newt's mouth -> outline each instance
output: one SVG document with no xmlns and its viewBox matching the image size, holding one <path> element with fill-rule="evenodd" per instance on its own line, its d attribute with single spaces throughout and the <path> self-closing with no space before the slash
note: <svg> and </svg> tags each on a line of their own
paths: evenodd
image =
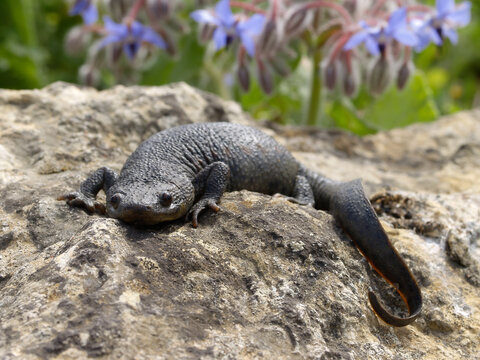
<svg viewBox="0 0 480 360">
<path fill-rule="evenodd" d="M 184 205 L 180 204 L 181 205 L 172 205 L 168 208 L 164 208 L 156 209 L 152 207 L 141 205 L 131 205 L 123 206 L 120 208 L 115 209 L 110 205 L 107 206 L 107 212 L 110 217 L 119 219 L 129 223 L 148 225 L 152 225 L 163 222 L 175 220 L 185 215 L 187 210 Z"/>
</svg>

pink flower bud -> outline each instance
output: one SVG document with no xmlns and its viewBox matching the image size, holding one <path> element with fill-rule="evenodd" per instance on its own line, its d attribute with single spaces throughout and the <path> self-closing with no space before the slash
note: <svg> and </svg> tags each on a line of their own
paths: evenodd
<svg viewBox="0 0 480 360">
<path fill-rule="evenodd" d="M 250 86 L 250 76 L 249 71 L 246 65 L 242 63 L 238 66 L 237 71 L 237 78 L 241 88 L 245 91 L 248 91 Z"/>
<path fill-rule="evenodd" d="M 92 64 L 87 64 L 89 63 L 82 65 L 79 70 L 79 82 L 88 86 L 94 86 L 98 85 L 100 78 L 100 71 Z"/>
<path fill-rule="evenodd" d="M 162 19 L 168 18 L 171 12 L 171 1 L 167 0 L 147 0 L 147 9 L 152 16 L 159 20 Z"/>
<path fill-rule="evenodd" d="M 261 60 L 257 58 L 257 66 L 259 82 L 262 89 L 266 94 L 271 94 L 273 90 L 274 84 L 273 77 L 270 71 Z"/>
<path fill-rule="evenodd" d="M 163 28 L 158 27 L 154 30 L 156 30 L 162 38 L 165 44 L 165 51 L 171 56 L 175 56 L 176 52 L 176 48 L 174 42 L 171 35 L 170 35 L 169 31 L 163 29 Z"/>
<path fill-rule="evenodd" d="M 257 47 L 262 53 L 266 54 L 270 52 L 270 51 L 274 49 L 278 42 L 278 31 L 276 21 L 272 19 L 268 20 L 263 29 L 259 39 Z"/>
<path fill-rule="evenodd" d="M 337 75 L 336 66 L 335 62 L 329 62 L 325 69 L 324 78 L 325 76 L 325 83 L 326 87 L 330 90 L 332 90 L 335 88 L 336 84 Z"/>
<path fill-rule="evenodd" d="M 379 95 L 383 93 L 389 85 L 391 81 L 391 72 L 390 65 L 385 56 L 380 56 L 374 65 L 371 71 L 369 78 L 369 85 L 371 93 L 375 95 Z"/>
<path fill-rule="evenodd" d="M 205 43 L 209 42 L 212 38 L 213 37 L 213 33 L 216 27 L 213 25 L 206 23 L 204 24 L 202 24 L 200 30 L 200 34 L 199 39 L 201 43 Z"/>
<path fill-rule="evenodd" d="M 307 26 L 309 26 L 312 18 L 311 11 L 307 10 L 303 5 L 298 5 L 300 6 L 293 7 L 289 10 L 285 16 L 286 20 L 285 21 L 284 32 L 286 37 L 291 38 L 303 31 Z"/>
<path fill-rule="evenodd" d="M 116 0 L 112 1 L 107 1 L 109 11 L 108 12 L 108 13 L 114 21 L 121 21 L 128 13 L 130 9 L 133 5 L 135 1 L 136 0 Z"/>
<path fill-rule="evenodd" d="M 353 97 L 356 93 L 357 88 L 354 76 L 351 72 L 346 72 L 343 81 L 343 89 L 345 94 L 350 97 Z"/>
<path fill-rule="evenodd" d="M 81 51 L 85 49 L 87 45 L 91 38 L 91 33 L 85 30 L 83 26 L 76 26 L 69 30 L 65 39 L 65 48 L 67 53 L 73 55 L 80 53 Z"/>
<path fill-rule="evenodd" d="M 397 77 L 397 87 L 400 91 L 404 88 L 407 83 L 411 73 L 409 64 L 407 63 L 403 63 L 398 72 Z"/>
</svg>

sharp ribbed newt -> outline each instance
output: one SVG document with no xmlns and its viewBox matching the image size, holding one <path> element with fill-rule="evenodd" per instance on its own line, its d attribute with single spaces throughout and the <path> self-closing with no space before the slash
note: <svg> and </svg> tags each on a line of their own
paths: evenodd
<svg viewBox="0 0 480 360">
<path fill-rule="evenodd" d="M 419 316 L 422 304 L 421 292 L 414 278 L 404 262 L 390 242 L 364 193 L 360 180 L 341 182 L 331 180 L 304 167 L 282 146 L 271 137 L 252 127 L 229 123 L 203 123 L 175 127 L 155 134 L 141 144 L 128 158 L 119 175 L 107 167 L 100 168 L 94 172 L 81 184 L 78 192 L 72 192 L 59 197 L 70 205 L 84 208 L 89 211 L 106 212 L 110 217 L 137 224 L 154 224 L 184 217 L 191 218 L 194 228 L 198 225 L 197 219 L 200 212 L 208 208 L 216 212 L 220 210 L 218 203 L 224 192 L 244 189 L 267 194 L 284 194 L 289 200 L 305 205 L 310 205 L 320 210 L 330 211 L 338 223 L 349 236 L 374 269 L 395 288 L 408 306 L 409 313 L 408 317 L 397 317 L 385 310 L 373 293 L 369 292 L 370 303 L 377 315 L 388 324 L 395 326 L 405 326 Z M 97 194 L 102 188 L 106 194 L 106 206 L 95 200 Z"/>
</svg>

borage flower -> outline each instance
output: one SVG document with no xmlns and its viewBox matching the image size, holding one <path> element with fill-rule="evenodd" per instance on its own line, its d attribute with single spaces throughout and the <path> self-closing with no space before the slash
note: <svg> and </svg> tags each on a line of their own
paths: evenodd
<svg viewBox="0 0 480 360">
<path fill-rule="evenodd" d="M 91 0 L 76 0 L 72 8 L 69 13 L 71 16 L 77 15 L 81 15 L 86 25 L 91 25 L 98 20 L 98 11 L 96 7 Z"/>
<path fill-rule="evenodd" d="M 409 29 L 407 21 L 407 13 L 406 8 L 400 8 L 391 14 L 387 24 L 372 26 L 368 25 L 365 21 L 361 21 L 359 24 L 363 29 L 352 36 L 344 46 L 343 49 L 347 51 L 352 49 L 360 44 L 364 42 L 367 49 L 374 56 L 385 53 L 384 52 L 386 45 L 393 39 L 404 45 L 413 47 L 418 44 L 418 39 L 415 33 Z"/>
<path fill-rule="evenodd" d="M 266 20 L 264 15 L 259 14 L 255 14 L 246 20 L 238 23 L 237 28 L 237 33 L 240 39 L 248 54 L 253 57 L 255 52 L 255 40 L 262 30 L 264 26 Z"/>
<path fill-rule="evenodd" d="M 421 51 L 431 42 L 437 45 L 442 45 L 444 36 L 446 37 L 455 45 L 458 41 L 458 35 L 455 28 L 466 26 L 470 21 L 471 19 L 470 9 L 472 4 L 468 1 L 456 6 L 454 0 L 437 0 L 436 3 L 435 15 L 428 17 L 425 21 L 419 20 L 413 21 L 413 25 L 419 38 L 419 42 L 414 50 Z"/>
<path fill-rule="evenodd" d="M 214 11 L 208 10 L 197 10 L 191 13 L 191 18 L 201 24 L 210 24 L 216 27 L 213 34 L 213 40 L 215 44 L 216 50 L 222 49 L 232 43 L 235 38 L 238 37 L 250 56 L 253 56 L 255 52 L 255 44 L 254 39 L 259 35 L 263 28 L 265 21 L 265 16 L 259 14 L 255 14 L 246 20 L 240 22 L 232 13 L 229 0 L 221 0 L 216 5 Z"/>
<path fill-rule="evenodd" d="M 142 42 L 147 42 L 165 50 L 166 44 L 159 34 L 156 33 L 151 27 L 145 26 L 135 20 L 130 24 L 115 23 L 107 15 L 104 18 L 105 26 L 105 30 L 109 33 L 100 43 L 99 48 L 102 48 L 111 43 L 120 43 L 123 45 L 123 49 L 125 53 L 130 60 L 133 60 L 140 47 Z"/>
</svg>

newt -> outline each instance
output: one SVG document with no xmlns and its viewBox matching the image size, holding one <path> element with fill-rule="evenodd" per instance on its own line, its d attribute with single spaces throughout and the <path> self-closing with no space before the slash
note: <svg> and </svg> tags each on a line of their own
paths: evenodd
<svg viewBox="0 0 480 360">
<path fill-rule="evenodd" d="M 129 223 L 150 225 L 185 217 L 191 220 L 194 227 L 198 227 L 198 215 L 205 209 L 220 211 L 219 202 L 224 191 L 247 190 L 271 195 L 280 194 L 301 205 L 310 205 L 319 210 L 329 211 L 375 270 L 394 287 L 406 304 L 409 311 L 408 317 L 400 317 L 393 315 L 384 308 L 374 293 L 370 291 L 368 297 L 374 312 L 387 324 L 398 327 L 408 325 L 421 314 L 422 302 L 421 292 L 412 274 L 389 240 L 365 194 L 360 179 L 344 182 L 331 180 L 307 168 L 298 162 L 288 150 L 266 134 L 255 128 L 231 123 L 220 122 L 183 125 L 159 132 L 144 141 L 128 158 L 119 174 L 107 167 L 102 167 L 93 172 L 80 186 L 80 190 L 62 195 L 57 200 L 65 200 L 69 205 L 83 208 L 90 212 L 100 212 Z M 96 194 L 103 189 L 106 194 L 106 205 L 96 201 Z"/>
</svg>

